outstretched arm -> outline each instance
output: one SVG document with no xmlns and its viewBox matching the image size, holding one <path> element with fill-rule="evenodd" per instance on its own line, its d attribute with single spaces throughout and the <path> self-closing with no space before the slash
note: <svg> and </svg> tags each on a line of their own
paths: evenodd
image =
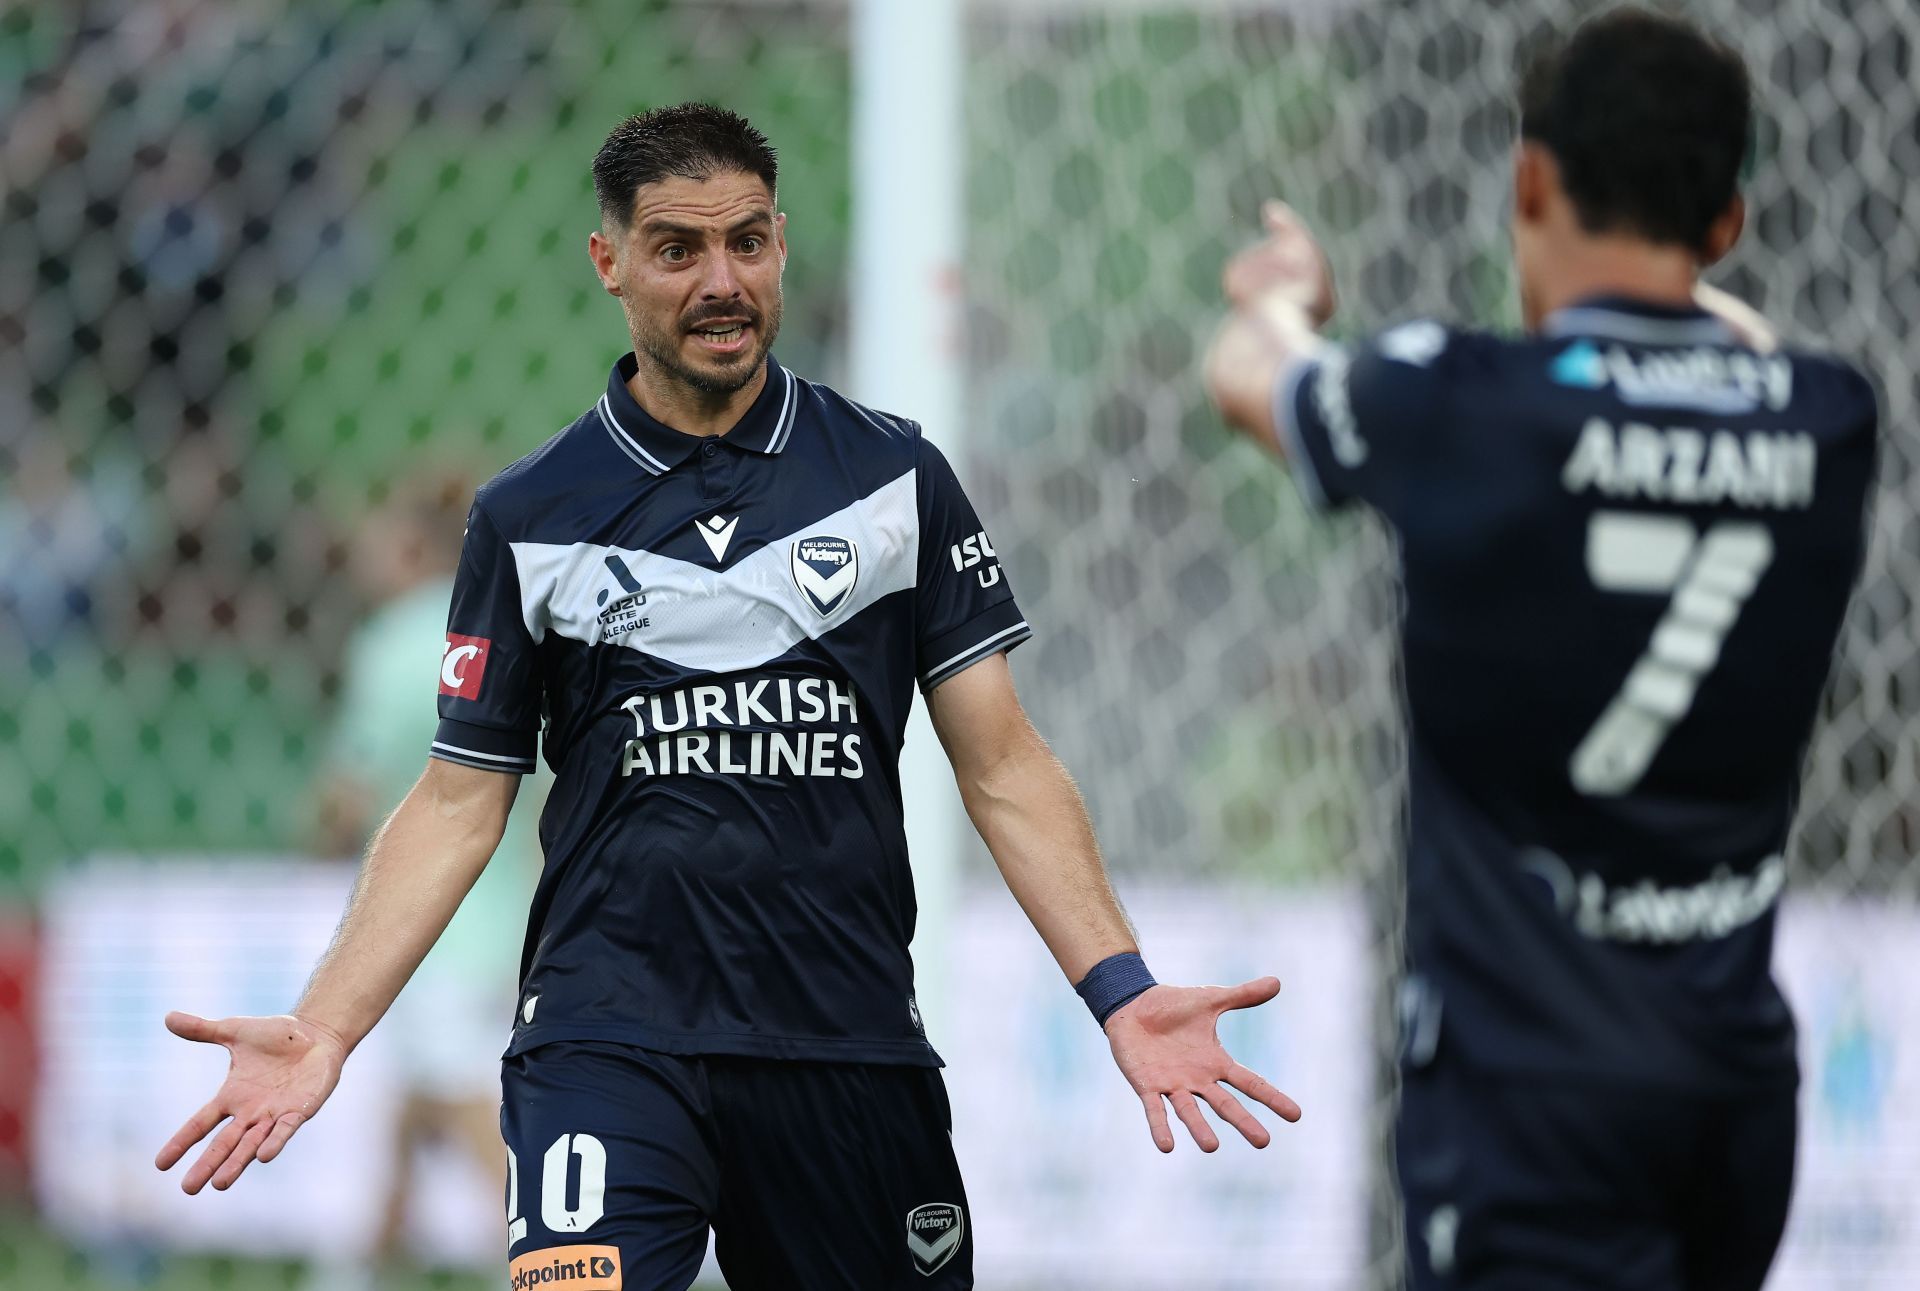
<svg viewBox="0 0 1920 1291">
<path fill-rule="evenodd" d="M 210 1180 L 218 1190 L 230 1186 L 253 1160 L 271 1161 L 331 1094 L 347 1056 L 380 1019 L 445 927 L 500 841 L 520 776 L 472 769 L 436 759 L 379 831 L 369 849 L 336 935 L 290 1015 L 209 1020 L 179 1011 L 166 1016 L 167 1027 L 184 1039 L 224 1045 L 232 1055 L 228 1076 L 214 1097 L 182 1126 L 156 1157 L 156 1167 L 167 1170 L 217 1127 L 225 1125 L 182 1180 L 185 1192 L 196 1193 Z"/>
<path fill-rule="evenodd" d="M 1084 804 L 1070 777 L 1029 721 L 1017 698 L 1005 655 L 993 655 L 938 686 L 928 695 L 931 719 L 953 765 L 965 806 L 1012 892 L 1070 981 L 1081 985 L 1093 969 L 1111 956 L 1137 953 L 1137 942 L 1108 879 Z M 1116 1062 L 1142 1100 L 1155 1143 L 1164 1152 L 1175 1146 L 1163 1103 L 1170 1102 L 1203 1151 L 1213 1151 L 1219 1141 L 1196 1105 L 1197 1096 L 1259 1148 L 1271 1141 L 1268 1132 L 1225 1087 L 1230 1085 L 1291 1121 L 1299 1119 L 1299 1106 L 1259 1075 L 1233 1061 L 1217 1040 L 1216 1023 L 1222 1011 L 1265 1003 L 1278 992 L 1279 982 L 1266 977 L 1234 988 L 1151 986 L 1106 1016 L 1104 1025 Z"/>
<path fill-rule="evenodd" d="M 1203 383 L 1226 423 L 1282 457 L 1288 452 L 1288 436 L 1277 422 L 1277 399 L 1290 368 L 1320 355 L 1324 345 L 1317 332 L 1331 319 L 1337 303 L 1330 267 L 1317 241 L 1291 208 L 1275 200 L 1263 206 L 1264 238 L 1233 256 L 1223 270 L 1223 289 L 1231 307 L 1203 360 Z M 1778 332 L 1757 310 L 1730 294 L 1702 281 L 1694 286 L 1694 303 L 1726 324 L 1742 344 L 1761 353 L 1779 348 Z"/>
</svg>

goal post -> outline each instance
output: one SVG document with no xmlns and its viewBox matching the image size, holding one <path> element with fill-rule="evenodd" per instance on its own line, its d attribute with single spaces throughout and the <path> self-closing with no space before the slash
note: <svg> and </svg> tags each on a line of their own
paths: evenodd
<svg viewBox="0 0 1920 1291">
<path fill-rule="evenodd" d="M 958 462 L 970 448 L 963 396 L 961 295 L 962 26 L 960 0 L 853 0 L 853 204 L 849 292 L 850 397 L 921 422 L 928 438 Z M 949 929 L 963 852 L 964 813 L 952 775 L 922 703 L 915 703 L 899 770 L 919 915 L 913 947 L 921 1015 L 936 1046 L 946 1011 Z"/>
</svg>

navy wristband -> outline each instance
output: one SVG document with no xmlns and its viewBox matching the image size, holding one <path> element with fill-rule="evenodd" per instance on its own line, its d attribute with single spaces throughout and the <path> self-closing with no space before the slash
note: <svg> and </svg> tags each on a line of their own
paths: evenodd
<svg viewBox="0 0 1920 1291">
<path fill-rule="evenodd" d="M 1074 988 L 1086 1004 L 1098 1024 L 1103 1027 L 1112 1014 L 1127 1003 L 1157 984 L 1138 952 L 1125 952 L 1110 956 L 1096 964 Z"/>
</svg>

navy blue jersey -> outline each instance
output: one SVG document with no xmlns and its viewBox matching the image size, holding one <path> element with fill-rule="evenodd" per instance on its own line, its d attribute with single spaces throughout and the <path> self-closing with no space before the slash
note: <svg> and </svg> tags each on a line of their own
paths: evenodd
<svg viewBox="0 0 1920 1291">
<path fill-rule="evenodd" d="M 670 1052 L 938 1065 L 919 1027 L 908 951 L 916 910 L 904 836 L 898 761 L 915 683 L 928 689 L 1029 635 L 987 536 L 945 459 L 912 422 L 869 410 L 770 362 L 764 392 L 726 436 L 687 436 L 649 417 L 628 393 L 629 354 L 591 411 L 478 490 L 452 601 L 433 756 L 492 770 L 530 772 L 538 744 L 556 779 L 540 823 L 546 863 L 534 900 L 522 963 L 521 1008 L 510 1053 L 555 1040 L 613 1040 Z"/>
<path fill-rule="evenodd" d="M 1440 1027 L 1470 1060 L 1491 1067 L 1713 1086 L 1793 1077 L 1793 1027 L 1769 969 L 1774 915 L 1802 758 L 1861 554 L 1878 414 L 1868 381 L 1840 362 L 1798 354 L 1753 354 L 1706 314 L 1599 299 L 1552 315 L 1538 336 L 1514 340 L 1411 322 L 1351 351 L 1335 347 L 1285 381 L 1278 414 L 1304 489 L 1319 501 L 1370 503 L 1397 532 L 1404 580 L 1403 658 L 1410 733 L 1409 943 L 1417 1008 L 1411 1043 L 1430 1048 Z"/>
</svg>

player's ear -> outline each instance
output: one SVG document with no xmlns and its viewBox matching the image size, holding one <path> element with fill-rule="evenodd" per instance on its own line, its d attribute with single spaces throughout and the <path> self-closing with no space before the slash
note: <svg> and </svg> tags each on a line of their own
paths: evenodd
<svg viewBox="0 0 1920 1291">
<path fill-rule="evenodd" d="M 1721 214 L 1709 227 L 1705 243 L 1702 249 L 1702 267 L 1710 266 L 1728 254 L 1736 243 L 1743 229 L 1746 210 L 1743 196 L 1736 193 Z"/>
<path fill-rule="evenodd" d="M 616 256 L 613 242 L 598 229 L 590 234 L 588 242 L 589 257 L 604 288 L 611 295 L 618 296 L 622 294 L 614 273 Z"/>
<path fill-rule="evenodd" d="M 1514 217 L 1517 224 L 1537 225 L 1545 218 L 1553 191 L 1558 185 L 1558 167 L 1551 154 L 1540 144 L 1523 139 L 1515 150 L 1514 175 Z"/>
<path fill-rule="evenodd" d="M 786 235 L 787 215 L 783 212 L 776 212 L 773 218 L 774 241 L 783 265 L 787 257 L 787 246 Z"/>
</svg>

